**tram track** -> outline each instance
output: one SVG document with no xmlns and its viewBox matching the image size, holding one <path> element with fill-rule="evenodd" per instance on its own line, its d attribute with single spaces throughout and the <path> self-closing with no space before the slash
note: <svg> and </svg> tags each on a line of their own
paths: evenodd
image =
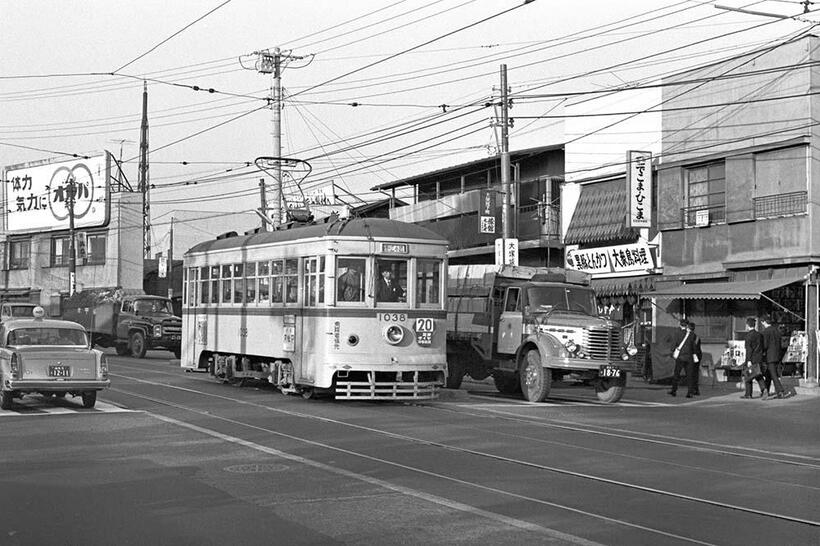
<svg viewBox="0 0 820 546">
<path fill-rule="evenodd" d="M 571 470 L 431 440 L 288 409 L 277 408 L 234 397 L 206 392 L 197 388 L 184 387 L 130 376 L 119 376 L 137 383 L 177 390 L 280 414 L 299 419 L 309 419 L 380 435 L 401 441 L 533 469 L 642 493 L 724 510 L 733 513 L 742 513 L 814 528 L 820 526 L 820 522 L 805 518 L 699 497 Z M 239 420 L 217 415 L 188 404 L 180 404 L 169 399 L 153 397 L 116 387 L 111 389 L 119 393 L 215 419 L 235 425 L 261 431 L 325 449 L 334 450 L 382 464 L 395 466 L 442 480 L 450 480 L 456 483 L 529 502 L 540 504 L 648 532 L 656 533 L 693 543 L 706 543 L 691 538 L 668 533 L 663 530 L 580 509 L 564 504 L 531 497 L 473 482 L 467 482 L 454 477 L 435 473 L 425 469 L 375 457 L 359 451 L 350 450 L 322 442 L 287 434 Z M 671 439 L 665 439 L 666 445 L 689 449 L 696 449 L 684 442 L 676 444 Z M 154 370 L 153 372 L 178 378 L 180 374 Z M 623 438 L 634 441 L 635 434 L 624 434 Z M 574 431 L 589 432 L 585 427 L 577 426 Z M 522 419 L 528 425 L 539 424 L 527 419 Z M 212 382 L 208 380 L 190 377 L 194 381 Z M 732 456 L 744 456 L 743 453 L 725 453 Z M 814 467 L 811 463 L 803 462 L 801 466 Z M 758 459 L 761 455 L 755 454 L 752 458 Z M 561 426 L 569 429 L 569 425 Z"/>
</svg>

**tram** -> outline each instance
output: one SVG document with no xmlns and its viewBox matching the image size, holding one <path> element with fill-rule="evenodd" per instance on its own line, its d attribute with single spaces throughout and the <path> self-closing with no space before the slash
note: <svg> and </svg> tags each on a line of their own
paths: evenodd
<svg viewBox="0 0 820 546">
<path fill-rule="evenodd" d="M 302 394 L 306 399 L 323 393 L 342 400 L 435 399 L 446 380 L 446 239 L 421 226 L 386 219 L 370 218 L 342 219 L 331 217 L 325 221 L 239 236 L 232 232 L 193 246 L 184 256 L 182 368 L 206 371 L 221 381 L 267 380 L 284 393 Z"/>
</svg>

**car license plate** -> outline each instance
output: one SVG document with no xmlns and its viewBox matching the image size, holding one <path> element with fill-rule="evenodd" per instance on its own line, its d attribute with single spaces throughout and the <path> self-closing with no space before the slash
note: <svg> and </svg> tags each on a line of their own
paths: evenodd
<svg viewBox="0 0 820 546">
<path fill-rule="evenodd" d="M 606 365 L 600 367 L 600 371 L 599 373 L 600 377 L 609 378 L 617 378 L 621 377 L 621 370 L 614 366 Z"/>
<path fill-rule="evenodd" d="M 48 368 L 49 377 L 71 377 L 70 370 L 70 366 L 58 365 L 53 365 Z"/>
</svg>

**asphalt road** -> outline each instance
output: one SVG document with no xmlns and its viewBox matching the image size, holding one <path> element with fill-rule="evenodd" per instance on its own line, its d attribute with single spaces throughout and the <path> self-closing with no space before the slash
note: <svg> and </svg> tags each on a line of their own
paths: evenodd
<svg viewBox="0 0 820 546">
<path fill-rule="evenodd" d="M 168 361 L 168 353 L 152 352 L 143 360 L 111 356 L 112 389 L 101 393 L 97 409 L 83 410 L 79 399 L 47 400 L 29 395 L 11 411 L 0 411 L 0 545 L 260 544 L 739 544 L 818 544 L 820 536 L 820 397 L 800 397 L 773 402 L 742 401 L 733 393 L 691 401 L 643 394 L 610 406 L 597 403 L 592 389 L 556 388 L 547 404 L 532 404 L 499 395 L 485 384 L 471 383 L 431 404 L 339 402 L 282 395 L 266 387 L 223 385 L 199 373 L 186 373 Z"/>
</svg>

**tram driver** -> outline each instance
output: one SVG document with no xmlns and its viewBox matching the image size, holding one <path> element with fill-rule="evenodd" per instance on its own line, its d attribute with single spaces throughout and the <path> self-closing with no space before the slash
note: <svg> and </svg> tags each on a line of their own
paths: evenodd
<svg viewBox="0 0 820 546">
<path fill-rule="evenodd" d="M 337 284 L 337 301 L 359 302 L 364 301 L 363 278 L 362 274 L 363 266 L 362 260 L 344 260 L 340 259 L 339 268 L 345 267 L 345 271 L 339 276 Z"/>
<path fill-rule="evenodd" d="M 385 267 L 380 270 L 380 277 L 377 282 L 376 301 L 381 302 L 397 302 L 402 301 L 404 294 L 404 290 L 394 278 L 392 269 Z"/>
</svg>

